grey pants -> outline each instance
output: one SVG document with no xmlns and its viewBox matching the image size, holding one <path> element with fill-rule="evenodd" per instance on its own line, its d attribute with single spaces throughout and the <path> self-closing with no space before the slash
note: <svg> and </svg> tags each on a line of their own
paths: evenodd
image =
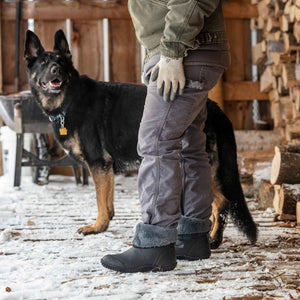
<svg viewBox="0 0 300 300">
<path fill-rule="evenodd" d="M 177 236 L 177 227 L 179 234 L 190 234 L 210 231 L 211 204 L 213 199 L 211 188 L 211 172 L 207 154 L 205 149 L 206 145 L 206 136 L 203 131 L 207 115 L 206 106 L 208 91 L 213 88 L 224 71 L 223 67 L 202 65 L 194 61 L 191 53 L 184 61 L 184 69 L 186 78 L 191 84 L 185 87 L 183 96 L 177 96 L 173 102 L 165 102 L 157 92 L 156 82 L 149 81 L 146 100 L 138 138 L 138 153 L 143 158 L 138 177 L 138 187 L 143 223 L 138 224 L 133 244 L 140 247 L 154 247 L 161 246 L 176 242 Z M 148 75 L 159 60 L 159 56 L 155 56 L 145 66 L 144 73 Z"/>
</svg>

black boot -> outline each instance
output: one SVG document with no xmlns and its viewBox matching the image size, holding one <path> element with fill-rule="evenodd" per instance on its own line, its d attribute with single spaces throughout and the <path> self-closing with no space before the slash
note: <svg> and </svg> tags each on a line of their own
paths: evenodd
<svg viewBox="0 0 300 300">
<path fill-rule="evenodd" d="M 182 234 L 178 235 L 178 240 L 176 243 L 175 247 L 176 255 L 177 259 L 181 259 L 193 261 L 194 260 L 205 259 L 209 258 L 211 254 L 210 247 L 210 241 L 209 234 L 207 233 L 200 233 L 196 234 Z"/>
<path fill-rule="evenodd" d="M 176 266 L 176 257 L 175 253 L 174 244 L 171 244 L 166 246 L 154 248 L 144 248 L 132 247 L 126 251 L 120 254 L 114 255 L 108 255 L 104 256 L 101 260 L 102 265 L 107 268 L 116 271 L 124 273 L 146 272 L 149 271 L 168 271 L 173 270 Z"/>
</svg>

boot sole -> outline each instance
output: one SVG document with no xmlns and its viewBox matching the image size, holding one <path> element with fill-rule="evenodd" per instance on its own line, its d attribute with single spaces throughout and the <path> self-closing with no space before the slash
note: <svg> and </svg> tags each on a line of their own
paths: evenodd
<svg viewBox="0 0 300 300">
<path fill-rule="evenodd" d="M 111 270 L 123 273 L 128 273 L 147 272 L 151 272 L 149 271 L 156 272 L 164 272 L 173 270 L 176 267 L 177 263 L 175 265 L 169 266 L 157 266 L 149 265 L 141 266 L 136 268 L 130 269 L 126 269 L 118 268 L 117 266 L 111 265 L 101 261 L 102 265 L 106 268 Z"/>
</svg>

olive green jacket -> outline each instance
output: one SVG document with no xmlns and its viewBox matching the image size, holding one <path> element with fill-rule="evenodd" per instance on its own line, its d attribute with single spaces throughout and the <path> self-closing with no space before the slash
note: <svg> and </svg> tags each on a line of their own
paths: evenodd
<svg viewBox="0 0 300 300">
<path fill-rule="evenodd" d="M 137 37 L 140 43 L 146 48 L 147 54 L 146 60 L 157 54 L 161 54 L 168 57 L 176 58 L 185 56 L 188 50 L 197 48 L 203 43 L 217 43 L 226 41 L 225 24 L 222 7 L 225 0 L 128 0 L 128 7 L 136 32 Z"/>
</svg>

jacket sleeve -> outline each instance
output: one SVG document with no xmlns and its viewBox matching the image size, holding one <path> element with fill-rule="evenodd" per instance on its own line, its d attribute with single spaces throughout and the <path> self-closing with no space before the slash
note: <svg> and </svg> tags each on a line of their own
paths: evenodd
<svg viewBox="0 0 300 300">
<path fill-rule="evenodd" d="M 175 58 L 184 56 L 187 49 L 192 49 L 196 47 L 195 38 L 204 26 L 204 19 L 210 16 L 216 9 L 220 1 L 221 0 L 168 0 L 167 8 L 169 10 L 166 16 L 164 32 L 160 42 L 160 53 L 165 56 Z"/>
</svg>

